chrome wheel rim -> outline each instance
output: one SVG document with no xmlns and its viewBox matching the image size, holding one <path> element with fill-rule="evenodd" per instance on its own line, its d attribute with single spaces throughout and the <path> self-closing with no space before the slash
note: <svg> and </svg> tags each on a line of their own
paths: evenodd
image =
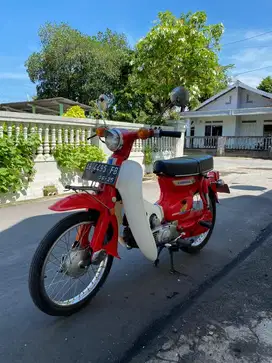
<svg viewBox="0 0 272 363">
<path fill-rule="evenodd" d="M 68 265 L 72 267 L 72 264 L 77 263 L 80 256 L 89 253 L 87 249 L 83 250 L 78 246 L 73 246 L 75 243 L 75 238 L 73 238 L 73 231 L 77 234 L 79 226 L 87 225 L 91 222 L 82 222 L 77 224 L 76 224 L 64 232 L 54 243 L 48 253 L 44 262 L 41 276 L 44 290 L 48 298 L 57 305 L 62 306 L 70 306 L 79 303 L 92 293 L 102 278 L 106 268 L 108 259 L 108 255 L 97 265 L 90 265 L 82 270 L 82 273 L 68 273 Z M 92 225 L 89 235 L 89 240 L 91 240 L 95 226 Z M 70 270 L 75 272 L 77 267 L 73 265 L 73 269 Z"/>
<path fill-rule="evenodd" d="M 207 232 L 205 232 L 198 236 L 194 237 L 193 242 L 191 244 L 192 247 L 196 247 L 203 243 L 203 242 L 207 236 L 209 232 L 208 230 Z"/>
<path fill-rule="evenodd" d="M 189 241 L 193 241 L 190 246 L 193 247 L 197 247 L 202 244 L 205 239 L 209 233 L 209 230 L 199 235 L 189 239 L 191 240 Z M 194 195 L 193 202 L 193 209 L 198 210 L 202 209 L 203 207 L 203 203 L 200 197 L 199 193 L 198 193 Z M 211 209 L 212 213 L 214 212 Z"/>
</svg>

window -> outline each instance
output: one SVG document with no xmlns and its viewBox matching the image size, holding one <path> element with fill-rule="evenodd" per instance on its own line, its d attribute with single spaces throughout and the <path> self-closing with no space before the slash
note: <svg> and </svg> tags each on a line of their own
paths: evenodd
<svg viewBox="0 0 272 363">
<path fill-rule="evenodd" d="M 250 98 L 249 93 L 248 95 L 247 93 L 246 99 L 246 103 L 253 103 L 252 99 L 251 101 Z"/>
<path fill-rule="evenodd" d="M 224 103 L 227 104 L 231 104 L 232 98 L 232 96 L 229 96 L 229 100 L 226 102 Z"/>
</svg>

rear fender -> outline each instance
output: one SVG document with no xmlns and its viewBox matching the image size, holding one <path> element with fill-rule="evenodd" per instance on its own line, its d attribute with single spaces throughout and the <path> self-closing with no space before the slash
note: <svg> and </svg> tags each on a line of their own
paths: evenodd
<svg viewBox="0 0 272 363">
<path fill-rule="evenodd" d="M 229 195 L 230 191 L 228 186 L 221 178 L 220 180 L 220 175 L 218 171 L 212 171 L 208 173 L 208 178 L 210 183 L 210 187 L 211 189 L 214 193 L 216 200 L 217 204 L 218 202 L 219 204 L 218 193 L 228 193 Z"/>
<path fill-rule="evenodd" d="M 210 189 L 213 193 L 215 197 L 216 203 L 220 203 L 219 200 L 217 191 L 216 182 L 211 182 L 210 185 Z"/>
<path fill-rule="evenodd" d="M 85 209 L 97 212 L 99 216 L 96 223 L 96 227 L 91 241 L 90 242 L 93 253 L 103 249 L 109 254 L 115 257 L 119 257 L 117 250 L 118 238 L 118 226 L 116 217 L 114 213 L 112 214 L 111 212 L 113 205 L 109 204 L 109 207 L 99 201 L 99 196 L 95 195 L 93 196 L 89 194 L 85 193 L 78 193 L 64 198 L 58 201 L 49 207 L 50 210 L 57 211 L 68 211 L 72 210 Z M 110 241 L 106 238 L 110 225 L 112 228 L 112 232 L 110 235 Z"/>
</svg>

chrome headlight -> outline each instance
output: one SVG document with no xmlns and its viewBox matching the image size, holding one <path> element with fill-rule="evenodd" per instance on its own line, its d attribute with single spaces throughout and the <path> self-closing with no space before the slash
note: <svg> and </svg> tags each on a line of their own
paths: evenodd
<svg viewBox="0 0 272 363">
<path fill-rule="evenodd" d="M 119 149 L 123 146 L 123 140 L 122 135 L 120 131 L 116 129 L 109 129 L 111 130 L 106 130 L 105 135 L 105 142 L 109 150 L 113 151 L 113 152 Z"/>
</svg>

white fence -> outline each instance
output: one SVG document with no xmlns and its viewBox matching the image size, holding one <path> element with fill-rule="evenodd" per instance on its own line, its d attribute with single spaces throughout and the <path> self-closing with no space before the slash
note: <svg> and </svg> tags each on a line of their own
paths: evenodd
<svg viewBox="0 0 272 363">
<path fill-rule="evenodd" d="M 24 138 L 27 139 L 31 133 L 38 132 L 39 137 L 42 142 L 37 151 L 36 160 L 36 168 L 37 172 L 34 180 L 24 194 L 20 193 L 16 195 L 0 197 L 0 203 L 7 202 L 14 200 L 20 200 L 41 197 L 43 187 L 49 185 L 55 185 L 59 192 L 63 192 L 65 184 L 80 184 L 82 181 L 78 175 L 72 177 L 72 180 L 63 180 L 61 173 L 51 153 L 57 145 L 69 144 L 77 147 L 80 143 L 89 144 L 94 144 L 102 148 L 107 155 L 111 153 L 97 137 L 87 141 L 87 138 L 93 135 L 95 129 L 99 126 L 105 125 L 102 120 L 86 119 L 78 119 L 63 117 L 46 115 L 22 113 L 0 111 L 0 139 L 6 131 L 8 137 L 15 136 L 16 139 L 22 132 Z M 168 158 L 183 155 L 184 135 L 184 121 L 178 121 L 169 126 L 162 127 L 168 130 L 178 130 L 182 131 L 182 139 L 164 138 L 157 140 L 149 140 L 147 141 L 137 140 L 132 148 L 131 158 L 142 165 L 143 157 L 143 151 L 146 144 L 150 143 L 155 151 L 154 158 Z M 110 127 L 133 129 L 139 129 L 148 125 L 111 121 L 106 121 L 106 124 Z"/>
<path fill-rule="evenodd" d="M 264 136 L 257 137 L 253 136 L 229 136 L 223 137 L 213 136 L 205 137 L 207 136 L 201 137 L 196 136 L 192 137 L 185 137 L 185 149 L 217 149 L 218 143 L 219 138 L 223 138 L 225 143 L 224 148 L 226 150 L 238 150 L 252 151 L 250 150 L 259 151 L 269 151 L 272 147 L 272 137 Z"/>
<path fill-rule="evenodd" d="M 52 151 L 57 145 L 68 144 L 77 146 L 81 143 L 88 144 L 92 143 L 98 145 L 98 139 L 87 140 L 98 126 L 104 126 L 103 120 L 87 119 L 79 119 L 63 117 L 43 115 L 23 113 L 5 112 L 0 112 L 0 137 L 3 137 L 4 124 L 6 124 L 7 133 L 9 137 L 14 136 L 18 137 L 21 132 L 26 140 L 30 133 L 37 132 L 42 142 L 37 152 L 38 161 L 41 156 L 45 156 L 44 160 L 51 155 Z M 156 146 L 154 141 L 147 141 L 156 147 L 158 152 L 171 152 L 174 156 L 176 153 L 176 140 L 172 138 L 167 137 L 156 141 Z M 110 127 L 137 129 L 141 127 L 147 127 L 147 125 L 132 123 L 109 121 L 105 123 Z M 142 152 L 147 142 L 141 140 L 137 140 L 133 148 L 132 152 Z M 169 130 L 173 130 L 177 127 L 171 126 L 165 126 L 162 128 Z"/>
</svg>

